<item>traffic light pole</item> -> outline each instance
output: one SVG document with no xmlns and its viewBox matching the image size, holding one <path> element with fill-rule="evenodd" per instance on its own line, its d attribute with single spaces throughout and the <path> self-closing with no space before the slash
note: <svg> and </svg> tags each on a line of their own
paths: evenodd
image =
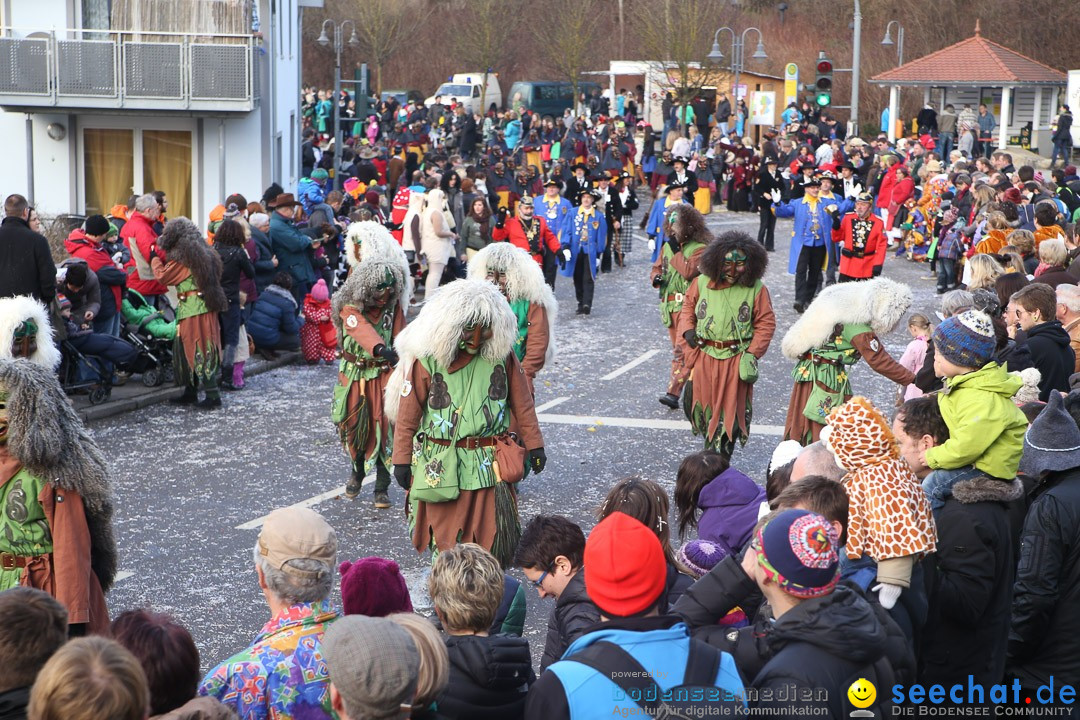
<svg viewBox="0 0 1080 720">
<path fill-rule="evenodd" d="M 859 136 L 859 124 L 858 119 L 859 107 L 860 74 L 861 52 L 861 24 L 862 20 L 860 0 L 854 0 L 853 41 L 851 103 L 848 135 Z"/>
</svg>

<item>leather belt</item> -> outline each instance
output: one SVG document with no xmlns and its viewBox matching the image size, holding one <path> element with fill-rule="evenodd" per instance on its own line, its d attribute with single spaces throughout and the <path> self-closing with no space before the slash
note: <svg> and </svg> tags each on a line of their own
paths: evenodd
<svg viewBox="0 0 1080 720">
<path fill-rule="evenodd" d="M 45 556 L 19 556 L 8 553 L 0 553 L 0 569 L 5 570 L 10 570 L 24 568 L 40 557 L 47 557 Z"/>
<path fill-rule="evenodd" d="M 389 364 L 387 361 L 361 358 L 350 353 L 342 351 L 341 355 L 342 359 L 361 367 L 366 368 L 381 367 L 388 368 Z"/>
<path fill-rule="evenodd" d="M 701 345 L 723 350 L 739 348 L 738 347 L 742 344 L 740 340 L 716 341 L 705 339 L 698 337 L 697 342 Z"/>
<path fill-rule="evenodd" d="M 836 360 L 832 360 L 828 358 L 808 352 L 799 358 L 802 360 L 810 360 L 815 364 L 825 364 L 840 368 L 843 368 L 843 362 Z"/>
<path fill-rule="evenodd" d="M 673 301 L 678 302 L 682 302 L 685 297 L 683 293 L 673 293 L 675 294 L 670 294 L 666 297 L 665 302 L 671 302 Z"/>
<path fill-rule="evenodd" d="M 471 450 L 494 446 L 502 436 L 484 436 L 480 437 L 471 437 L 460 439 L 456 442 L 456 447 Z M 451 445 L 451 441 L 447 439 L 441 439 L 428 437 L 427 440 L 437 445 L 448 447 Z"/>
</svg>

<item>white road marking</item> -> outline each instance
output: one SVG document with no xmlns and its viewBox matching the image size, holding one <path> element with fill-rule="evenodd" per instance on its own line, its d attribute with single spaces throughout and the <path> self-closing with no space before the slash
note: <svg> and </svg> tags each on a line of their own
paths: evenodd
<svg viewBox="0 0 1080 720">
<path fill-rule="evenodd" d="M 638 418 L 599 416 L 552 414 L 544 413 L 538 415 L 538 420 L 542 423 L 569 425 L 600 426 L 628 428 L 691 431 L 690 423 L 684 420 L 645 419 Z M 751 429 L 751 434 L 778 436 L 782 436 L 784 432 L 784 426 L 752 424 Z"/>
<path fill-rule="evenodd" d="M 610 380 L 629 371 L 648 360 L 655 355 L 663 351 L 659 349 L 653 349 L 643 354 L 637 358 L 606 375 L 601 378 L 602 381 Z"/>
<path fill-rule="evenodd" d="M 135 574 L 133 571 L 119 570 L 116 574 L 114 578 L 114 584 L 118 583 L 131 577 Z"/>
<path fill-rule="evenodd" d="M 310 498 L 294 504 L 288 507 L 308 508 L 312 507 L 326 500 L 343 494 L 345 490 L 345 486 L 343 485 Z M 243 530 L 259 529 L 269 515 L 265 515 L 258 518 L 235 527 L 234 529 Z M 362 481 L 362 486 L 367 485 L 375 479 L 373 474 Z"/>
<path fill-rule="evenodd" d="M 539 414 L 569 400 L 569 397 L 558 397 L 535 408 L 535 412 Z"/>
</svg>

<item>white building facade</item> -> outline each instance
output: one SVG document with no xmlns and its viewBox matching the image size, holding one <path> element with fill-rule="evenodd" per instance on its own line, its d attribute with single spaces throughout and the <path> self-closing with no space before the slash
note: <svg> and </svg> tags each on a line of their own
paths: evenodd
<svg viewBox="0 0 1080 720">
<path fill-rule="evenodd" d="M 203 226 L 211 209 L 233 192 L 257 201 L 273 181 L 294 188 L 299 176 L 300 68 L 300 6 L 311 0 L 0 0 L 0 132 L 7 142 L 0 144 L 0 194 L 25 194 L 44 216 L 104 214 L 131 196 L 160 189 L 168 195 L 170 216 L 186 215 Z"/>
</svg>

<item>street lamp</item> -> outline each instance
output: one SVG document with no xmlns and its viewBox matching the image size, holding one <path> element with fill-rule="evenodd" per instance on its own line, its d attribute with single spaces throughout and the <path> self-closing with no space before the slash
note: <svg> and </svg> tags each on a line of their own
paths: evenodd
<svg viewBox="0 0 1080 720">
<path fill-rule="evenodd" d="M 356 47 L 360 44 L 352 21 L 348 20 L 335 24 L 333 20 L 327 19 L 323 24 L 317 42 L 324 47 L 328 47 L 332 44 L 335 55 L 334 86 L 334 98 L 332 104 L 332 112 L 334 131 L 334 178 L 333 185 L 334 189 L 341 190 L 340 160 L 342 143 L 341 132 L 340 102 L 341 88 L 341 56 L 345 43 L 343 39 L 345 27 L 349 25 L 351 32 L 348 42 L 349 46 Z M 327 34 L 328 25 L 332 30 L 333 36 L 332 40 Z"/>
<path fill-rule="evenodd" d="M 903 65 L 904 27 L 896 20 L 891 20 L 886 27 L 886 32 L 881 44 L 885 46 L 890 46 L 894 44 L 890 30 L 891 26 L 895 24 L 898 28 L 897 33 L 897 43 L 898 65 Z"/>
<path fill-rule="evenodd" d="M 743 69 L 744 59 L 744 52 L 747 33 L 752 31 L 757 34 L 758 42 L 751 59 L 767 59 L 761 31 L 755 27 L 747 28 L 738 36 L 732 28 L 725 26 L 718 29 L 714 35 L 714 39 L 711 50 L 706 57 L 711 62 L 716 63 L 724 59 L 719 43 L 719 37 L 722 32 L 726 31 L 731 34 L 732 42 L 732 55 L 731 68 L 734 75 L 733 95 L 737 106 L 738 100 L 739 77 Z"/>
</svg>

